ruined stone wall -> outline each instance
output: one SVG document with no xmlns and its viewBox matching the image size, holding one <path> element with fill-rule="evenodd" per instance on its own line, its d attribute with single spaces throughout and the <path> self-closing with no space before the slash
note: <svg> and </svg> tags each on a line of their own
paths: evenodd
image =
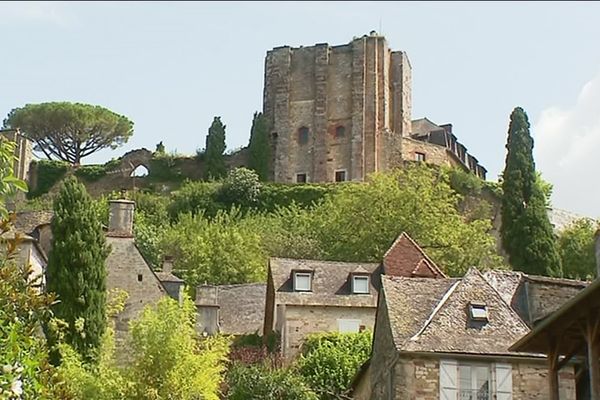
<svg viewBox="0 0 600 400">
<path fill-rule="evenodd" d="M 400 136 L 410 134 L 410 65 L 404 53 L 390 51 L 384 37 L 373 35 L 352 40 L 350 44 L 332 47 L 327 44 L 319 44 L 309 47 L 291 48 L 287 46 L 276 48 L 268 52 L 265 61 L 265 77 L 263 113 L 271 125 L 273 150 L 273 179 L 277 182 L 295 182 L 298 174 L 306 174 L 308 182 L 326 182 L 335 180 L 336 171 L 345 171 L 345 180 L 363 180 L 368 173 L 387 169 L 386 149 L 390 145 L 382 131 L 389 130 Z M 307 141 L 300 137 L 303 127 L 309 131 Z"/>
<path fill-rule="evenodd" d="M 292 359 L 298 352 L 305 338 L 311 333 L 330 332 L 338 332 L 338 319 L 346 319 L 361 320 L 360 324 L 365 326 L 366 329 L 373 330 L 375 319 L 375 308 L 360 307 L 337 307 L 315 306 L 293 306 L 287 305 L 285 309 L 282 326 L 283 331 L 281 336 L 283 356 L 287 359 Z"/>
<path fill-rule="evenodd" d="M 440 165 L 465 168 L 463 165 L 450 154 L 448 152 L 445 147 L 409 138 L 402 138 L 402 159 L 410 161 L 416 161 L 416 154 L 417 152 L 425 154 L 425 162 L 433 164 Z"/>
</svg>

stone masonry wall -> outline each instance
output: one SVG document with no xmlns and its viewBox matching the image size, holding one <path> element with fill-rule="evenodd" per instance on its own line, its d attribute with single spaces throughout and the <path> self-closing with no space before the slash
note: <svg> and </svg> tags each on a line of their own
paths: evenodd
<svg viewBox="0 0 600 400">
<path fill-rule="evenodd" d="M 437 145 L 408 138 L 403 138 L 402 143 L 402 159 L 410 161 L 415 161 L 417 152 L 425 154 L 425 161 L 432 164 L 450 166 L 454 167 L 462 165 L 452 158 L 448 153 L 444 147 Z"/>
<path fill-rule="evenodd" d="M 332 47 L 327 44 L 319 44 L 309 47 L 291 48 L 286 46 L 275 48 L 268 52 L 265 61 L 265 78 L 263 111 L 271 125 L 274 151 L 273 160 L 273 177 L 276 182 L 295 182 L 298 174 L 306 174 L 308 182 L 321 182 L 334 181 L 336 171 L 345 171 L 347 180 L 363 180 L 367 174 L 385 169 L 387 162 L 385 150 L 390 144 L 383 134 L 384 130 L 391 130 L 394 123 L 395 135 L 408 135 L 410 130 L 410 65 L 404 53 L 391 53 L 384 37 L 374 34 L 355 39 L 346 45 Z M 309 140 L 304 143 L 299 140 L 299 131 L 302 127 L 309 130 Z"/>
<path fill-rule="evenodd" d="M 416 357 L 404 356 L 397 361 L 394 370 L 393 384 L 394 388 L 394 400 L 413 398 L 424 400 L 439 400 L 439 360 L 435 358 Z M 539 400 L 548 399 L 547 369 L 543 362 L 525 361 L 516 361 L 512 363 L 513 400 Z M 572 366 L 566 366 L 560 374 L 560 400 L 575 400 L 575 380 Z M 374 381 L 373 400 L 386 399 L 382 392 L 386 389 L 377 390 L 378 383 Z M 379 382 L 379 386 L 385 386 L 384 382 Z"/>
<path fill-rule="evenodd" d="M 353 319 L 360 320 L 362 325 L 367 329 L 373 330 L 375 319 L 375 308 L 336 307 L 314 306 L 291 306 L 287 305 L 285 309 L 282 337 L 282 346 L 283 354 L 286 359 L 291 359 L 297 354 L 305 338 L 311 333 L 326 332 L 338 332 L 338 319 Z"/>
</svg>

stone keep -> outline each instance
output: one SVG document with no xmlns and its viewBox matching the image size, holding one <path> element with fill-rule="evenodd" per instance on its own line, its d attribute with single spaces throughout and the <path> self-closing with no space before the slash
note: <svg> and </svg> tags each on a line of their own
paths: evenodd
<svg viewBox="0 0 600 400">
<path fill-rule="evenodd" d="M 362 181 L 367 174 L 387 169 L 401 160 L 401 138 L 411 133 L 411 65 L 405 52 L 389 50 L 385 38 L 372 32 L 370 36 L 360 37 L 345 45 L 335 46 L 320 44 L 309 47 L 292 48 L 287 46 L 275 48 L 267 52 L 265 63 L 265 77 L 263 113 L 271 125 L 271 138 L 273 149 L 273 179 L 277 182 L 295 182 L 305 180 L 309 182 L 324 182 L 340 180 Z"/>
</svg>

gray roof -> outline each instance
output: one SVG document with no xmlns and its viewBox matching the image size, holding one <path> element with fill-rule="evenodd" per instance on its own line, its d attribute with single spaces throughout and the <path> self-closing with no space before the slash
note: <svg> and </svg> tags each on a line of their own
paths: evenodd
<svg viewBox="0 0 600 400">
<path fill-rule="evenodd" d="M 498 293 L 475 268 L 471 268 L 462 279 L 399 278 L 383 276 L 382 282 L 387 309 L 395 345 L 398 351 L 421 352 L 456 353 L 488 355 L 517 355 L 508 351 L 509 347 L 518 339 L 529 331 L 527 326 L 510 306 L 504 302 Z M 468 307 L 471 302 L 485 303 L 488 314 L 488 322 L 481 324 L 474 324 L 468 317 Z"/>
<path fill-rule="evenodd" d="M 171 272 L 159 271 L 155 271 L 155 273 L 158 278 L 161 282 L 175 282 L 180 283 L 184 282 L 184 280 L 176 276 Z"/>
<path fill-rule="evenodd" d="M 341 306 L 356 307 L 377 307 L 377 290 L 379 285 L 380 263 L 358 263 L 327 261 L 289 259 L 283 258 L 271 258 L 269 263 L 276 295 L 277 304 L 299 305 Z M 351 292 L 350 275 L 358 270 L 364 270 L 371 274 L 370 285 L 370 293 L 357 295 Z M 313 271 L 312 292 L 293 292 L 292 271 Z"/>
<path fill-rule="evenodd" d="M 262 331 L 264 318 L 266 293 L 266 283 L 251 283 L 249 284 L 219 285 L 215 286 L 211 285 L 202 285 L 197 288 L 196 307 L 218 307 L 220 333 L 237 335 L 250 334 Z"/>
<path fill-rule="evenodd" d="M 26 212 L 20 212 L 16 213 L 14 222 L 13 226 L 16 231 L 25 233 L 29 234 L 33 232 L 38 226 L 48 224 L 50 223 L 53 216 L 53 211 L 28 211 Z"/>
</svg>

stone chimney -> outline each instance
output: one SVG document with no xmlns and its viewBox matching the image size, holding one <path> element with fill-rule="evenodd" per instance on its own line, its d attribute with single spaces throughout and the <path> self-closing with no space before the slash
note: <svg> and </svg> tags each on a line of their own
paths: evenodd
<svg viewBox="0 0 600 400">
<path fill-rule="evenodd" d="M 595 253 L 596 263 L 597 273 L 596 277 L 600 279 L 600 227 L 595 233 Z"/>
<path fill-rule="evenodd" d="M 109 201 L 109 219 L 108 236 L 119 237 L 133 237 L 133 219 L 135 204 L 135 202 L 128 200 L 120 199 L 118 200 L 113 200 Z"/>
<path fill-rule="evenodd" d="M 163 259 L 162 270 L 162 272 L 167 273 L 172 273 L 173 269 L 173 257 L 169 255 L 165 255 Z"/>
</svg>

